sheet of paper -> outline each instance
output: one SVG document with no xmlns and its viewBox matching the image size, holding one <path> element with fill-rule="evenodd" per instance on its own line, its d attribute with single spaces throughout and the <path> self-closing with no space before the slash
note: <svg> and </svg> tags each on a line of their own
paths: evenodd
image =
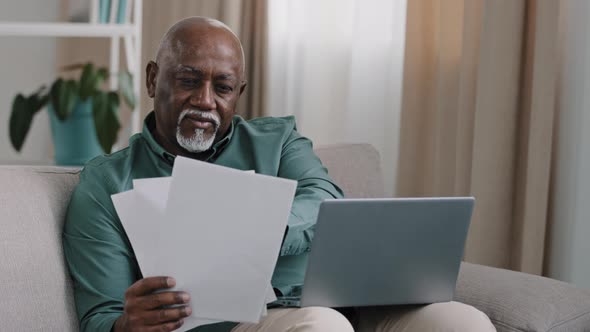
<svg viewBox="0 0 590 332">
<path fill-rule="evenodd" d="M 154 275 L 155 272 L 154 267 L 156 262 L 152 258 L 154 253 L 153 249 L 155 249 L 153 245 L 154 241 L 157 240 L 158 225 L 155 221 L 160 216 L 154 215 L 154 212 L 150 205 L 145 203 L 145 199 L 139 197 L 135 191 L 132 190 L 112 195 L 112 200 L 120 220 L 130 241 L 140 268 L 144 277 Z"/>
<path fill-rule="evenodd" d="M 157 209 L 164 215 L 166 205 L 168 200 L 169 188 L 170 190 L 171 177 L 155 177 L 157 178 L 134 179 L 133 184 L 134 190 L 142 193 L 145 198 Z"/>
<path fill-rule="evenodd" d="M 153 204 L 154 196 L 158 196 L 159 192 L 150 193 L 149 197 L 145 197 L 143 192 L 136 190 L 132 190 L 111 196 L 120 219 L 125 229 L 135 253 L 140 268 L 144 277 L 160 275 L 155 267 L 156 261 L 152 258 L 156 256 L 157 248 L 154 244 L 158 237 L 158 232 L 162 231 L 161 227 L 164 210 L 156 208 Z M 179 331 L 186 331 L 198 326 L 210 324 L 219 322 L 220 321 L 200 318 L 193 315 L 189 317 L 185 318 L 185 322 Z M 154 184 L 159 181 L 153 181 Z"/>
<path fill-rule="evenodd" d="M 172 177 L 156 177 L 154 178 L 134 179 L 133 184 L 134 190 L 141 191 L 147 199 L 151 202 L 160 210 L 164 213 L 168 198 Z M 243 171 L 249 174 L 253 174 L 256 172 L 253 170 Z"/>
<path fill-rule="evenodd" d="M 142 193 L 140 194 L 159 210 L 158 217 L 163 218 L 172 178 L 170 177 L 159 177 L 153 178 L 137 179 L 133 180 L 134 191 Z M 272 285 L 269 285 L 266 295 L 265 303 L 267 304 L 276 301 L 277 299 L 273 289 Z M 255 174 L 254 170 L 243 171 L 249 174 Z M 145 242 L 149 245 L 153 244 L 154 242 Z M 264 310 L 264 316 L 267 314 Z M 267 306 L 263 306 L 265 310 Z"/>
<path fill-rule="evenodd" d="M 175 276 L 178 289 L 191 293 L 194 315 L 202 318 L 243 322 L 258 322 L 264 310 L 260 305 L 270 298 L 269 291 L 270 279 L 274 269 L 289 216 L 296 185 L 295 181 L 253 174 L 181 157 L 176 157 L 164 219 L 170 223 L 165 234 L 161 234 L 156 268 L 161 274 Z M 178 253 L 190 253 L 189 260 Z"/>
</svg>

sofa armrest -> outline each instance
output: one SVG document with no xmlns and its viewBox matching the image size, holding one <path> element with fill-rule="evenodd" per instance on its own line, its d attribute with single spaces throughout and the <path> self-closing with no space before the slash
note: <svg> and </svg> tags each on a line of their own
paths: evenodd
<svg viewBox="0 0 590 332">
<path fill-rule="evenodd" d="M 580 289 L 570 284 L 551 279 L 518 272 L 467 263 L 462 263 L 455 294 L 455 300 L 473 306 L 487 314 L 496 327 L 498 331 L 537 331 L 541 332 L 574 331 L 590 331 L 590 290 Z"/>
</svg>

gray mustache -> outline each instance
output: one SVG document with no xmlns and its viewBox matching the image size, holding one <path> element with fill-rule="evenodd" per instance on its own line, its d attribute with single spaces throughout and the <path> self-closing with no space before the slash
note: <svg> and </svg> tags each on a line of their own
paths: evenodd
<svg viewBox="0 0 590 332">
<path fill-rule="evenodd" d="M 220 121 L 219 117 L 210 112 L 208 112 L 197 110 L 192 110 L 188 109 L 182 111 L 179 117 L 178 122 L 178 126 L 182 120 L 188 115 L 193 115 L 198 116 L 211 121 L 214 122 L 215 126 L 218 127 L 220 126 Z"/>
</svg>

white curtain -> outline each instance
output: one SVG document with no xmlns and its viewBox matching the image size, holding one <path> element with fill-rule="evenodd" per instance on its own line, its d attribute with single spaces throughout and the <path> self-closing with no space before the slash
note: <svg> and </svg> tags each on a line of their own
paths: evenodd
<svg viewBox="0 0 590 332">
<path fill-rule="evenodd" d="M 338 143 L 370 143 L 379 150 L 382 157 L 386 194 L 392 195 L 394 191 L 399 139 L 399 128 L 406 14 L 406 0 L 271 0 L 269 4 L 269 36 L 270 74 L 267 94 L 270 116 L 296 115 L 299 132 L 313 140 L 315 146 Z"/>
</svg>

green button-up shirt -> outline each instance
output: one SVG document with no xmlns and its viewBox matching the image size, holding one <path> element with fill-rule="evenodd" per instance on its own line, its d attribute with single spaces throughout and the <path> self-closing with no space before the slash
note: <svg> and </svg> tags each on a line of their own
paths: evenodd
<svg viewBox="0 0 590 332">
<path fill-rule="evenodd" d="M 141 278 L 141 273 L 129 240 L 112 203 L 110 195 L 132 189 L 132 179 L 170 176 L 175 156 L 167 152 L 159 145 L 151 134 L 155 124 L 155 118 L 152 112 L 145 120 L 143 132 L 130 137 L 129 147 L 115 153 L 96 158 L 86 164 L 80 175 L 80 182 L 72 196 L 65 223 L 63 237 L 65 255 L 73 281 L 77 311 L 82 331 L 109 331 L 115 320 L 123 313 L 124 295 L 127 288 Z M 296 180 L 298 184 L 286 235 L 272 279 L 272 286 L 280 291 L 278 304 L 288 305 L 299 297 L 320 202 L 326 198 L 342 198 L 342 192 L 328 176 L 327 171 L 313 151 L 311 142 L 296 131 L 294 118 L 261 118 L 248 121 L 235 115 L 228 134 L 213 146 L 206 161 L 216 164 L 243 170 L 254 170 L 258 173 Z M 223 324 L 208 329 L 224 330 Z M 199 213 L 196 205 L 195 216 Z"/>
</svg>

